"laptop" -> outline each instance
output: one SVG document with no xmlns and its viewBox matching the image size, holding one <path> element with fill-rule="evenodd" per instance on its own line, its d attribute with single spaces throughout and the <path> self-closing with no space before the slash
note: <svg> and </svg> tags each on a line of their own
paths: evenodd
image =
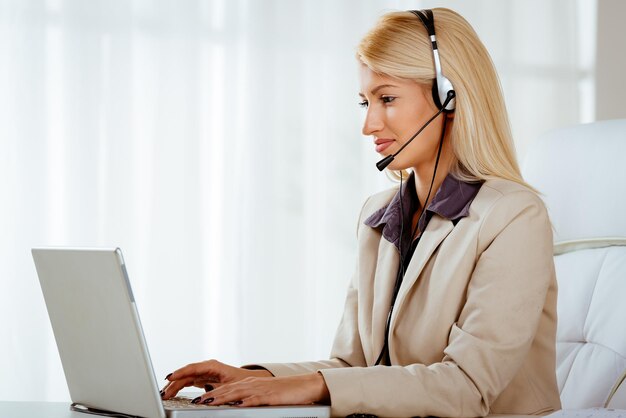
<svg viewBox="0 0 626 418">
<path fill-rule="evenodd" d="M 32 253 L 62 363 L 72 402 L 71 410 L 114 416 L 134 416 L 155 418 L 244 417 L 330 417 L 330 407 L 319 405 L 249 407 L 195 405 L 179 399 L 176 406 L 167 406 L 167 401 L 162 401 L 143 332 L 121 249 L 34 248 Z"/>
</svg>

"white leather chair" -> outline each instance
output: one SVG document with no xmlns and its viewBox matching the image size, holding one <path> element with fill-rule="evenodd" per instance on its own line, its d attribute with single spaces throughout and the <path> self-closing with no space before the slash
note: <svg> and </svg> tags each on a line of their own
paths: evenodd
<svg viewBox="0 0 626 418">
<path fill-rule="evenodd" d="M 563 409 L 575 409 L 604 406 L 611 390 L 626 368 L 626 120 L 611 120 L 557 130 L 539 138 L 531 148 L 524 163 L 523 172 L 525 179 L 540 191 L 548 208 L 554 229 L 555 245 L 555 261 L 558 285 L 557 376 Z"/>
</svg>

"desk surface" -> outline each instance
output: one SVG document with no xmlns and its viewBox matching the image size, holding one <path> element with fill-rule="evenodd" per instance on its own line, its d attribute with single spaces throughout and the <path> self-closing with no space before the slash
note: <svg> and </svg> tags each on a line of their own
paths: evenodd
<svg viewBox="0 0 626 418">
<path fill-rule="evenodd" d="M 63 402 L 22 402 L 0 401 L 0 418 L 82 418 L 95 417 L 97 416 L 71 411 L 69 408 L 69 403 Z M 492 415 L 487 418 L 525 418 L 534 416 L 514 415 Z"/>
<path fill-rule="evenodd" d="M 63 402 L 20 402 L 0 401 L 0 418 L 84 418 L 90 416 L 82 413 L 70 411 L 69 407 L 69 403 Z"/>
</svg>

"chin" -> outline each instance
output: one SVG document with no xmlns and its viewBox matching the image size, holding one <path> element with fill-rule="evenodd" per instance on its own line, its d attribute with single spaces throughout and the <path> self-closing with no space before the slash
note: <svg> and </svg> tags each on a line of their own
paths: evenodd
<svg viewBox="0 0 626 418">
<path fill-rule="evenodd" d="M 399 176 L 400 171 L 409 171 L 409 168 L 397 168 L 392 165 L 389 166 L 385 169 L 393 172 Z M 403 179 L 406 180 L 408 176 L 408 175 L 403 174 Z"/>
<path fill-rule="evenodd" d="M 393 162 L 388 165 L 386 169 L 394 171 L 408 170 L 412 167 L 406 165 L 401 162 L 394 160 Z"/>
</svg>

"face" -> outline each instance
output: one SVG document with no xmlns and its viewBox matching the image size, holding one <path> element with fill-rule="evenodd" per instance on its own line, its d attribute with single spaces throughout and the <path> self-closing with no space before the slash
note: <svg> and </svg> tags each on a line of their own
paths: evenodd
<svg viewBox="0 0 626 418">
<path fill-rule="evenodd" d="M 438 110 L 435 105 L 429 88 L 410 80 L 393 78 L 388 76 L 378 74 L 362 63 L 360 67 L 361 106 L 367 110 L 362 131 L 363 135 L 372 136 L 373 146 L 382 158 L 398 151 Z M 413 168 L 418 172 L 432 165 L 436 158 L 444 116 L 439 116 L 414 139 L 394 160 L 387 168 L 394 170 Z"/>
</svg>

